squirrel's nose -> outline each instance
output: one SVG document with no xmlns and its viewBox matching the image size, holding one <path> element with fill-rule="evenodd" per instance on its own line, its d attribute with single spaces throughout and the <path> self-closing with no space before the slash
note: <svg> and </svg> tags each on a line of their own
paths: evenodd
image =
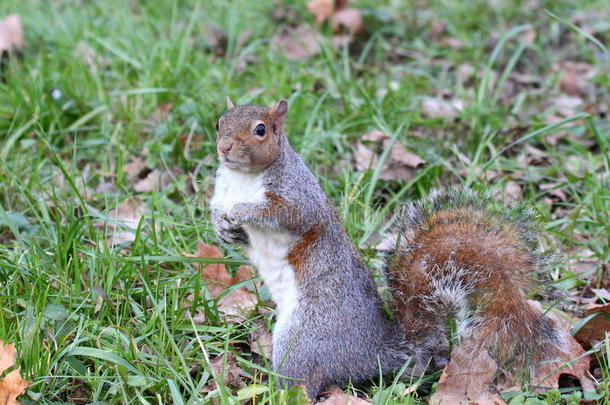
<svg viewBox="0 0 610 405">
<path fill-rule="evenodd" d="M 233 147 L 233 143 L 228 143 L 230 144 L 220 145 L 219 147 L 220 151 L 224 154 L 226 154 L 231 151 L 232 147 Z"/>
</svg>

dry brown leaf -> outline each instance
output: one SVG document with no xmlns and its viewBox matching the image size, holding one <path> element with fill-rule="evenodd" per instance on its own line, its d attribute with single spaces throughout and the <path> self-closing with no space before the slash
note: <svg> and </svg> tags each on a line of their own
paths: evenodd
<svg viewBox="0 0 610 405">
<path fill-rule="evenodd" d="M 350 395 L 346 393 L 339 388 L 333 385 L 327 393 L 331 394 L 323 400 L 315 403 L 321 405 L 369 405 L 373 403 Z"/>
<path fill-rule="evenodd" d="M 563 189 L 559 188 L 559 184 L 555 183 L 547 183 L 543 184 L 539 185 L 540 190 L 544 190 L 547 191 L 547 195 L 556 199 L 561 202 L 566 202 L 568 199 L 567 195 Z"/>
<path fill-rule="evenodd" d="M 475 167 L 466 169 L 466 168 L 458 170 L 457 173 L 461 176 L 466 177 L 471 174 L 475 176 L 478 179 L 490 181 L 501 175 L 497 170 L 489 169 L 484 171 L 478 166 Z"/>
<path fill-rule="evenodd" d="M 589 249 L 585 249 L 576 256 L 571 257 L 568 261 L 568 267 L 571 272 L 580 274 L 585 273 L 591 273 L 597 268 L 601 265 L 600 260 L 594 256 L 594 252 Z M 593 274 L 590 274 L 589 277 L 593 277 Z"/>
<path fill-rule="evenodd" d="M 490 357 L 486 349 L 481 347 L 480 343 L 474 339 L 469 339 L 455 347 L 451 354 L 451 360 L 444 369 L 438 383 L 437 391 L 429 400 L 430 404 L 454 405 L 468 403 L 475 403 L 481 405 L 499 405 L 505 403 L 497 393 L 492 391 L 491 388 L 497 368 L 496 362 Z"/>
<path fill-rule="evenodd" d="M 211 371 L 216 378 L 222 378 L 223 384 L 226 386 L 239 388 L 245 386 L 242 376 L 248 376 L 239 367 L 236 362 L 235 355 L 231 353 L 220 355 L 210 361 Z M 214 379 L 210 379 L 209 383 L 200 391 L 203 393 L 209 393 L 217 388 L 216 382 Z"/>
<path fill-rule="evenodd" d="M 552 99 L 555 107 L 556 112 L 559 116 L 564 118 L 569 117 L 576 114 L 583 104 L 583 100 L 579 97 L 569 96 L 565 95 L 561 95 Z"/>
<path fill-rule="evenodd" d="M 199 264 L 195 264 L 195 268 L 200 269 L 202 278 L 205 282 L 211 297 L 215 299 L 227 288 L 237 283 L 253 278 L 252 267 L 248 266 L 240 266 L 235 276 L 231 276 L 226 269 L 225 264 L 215 263 L 206 265 Z M 249 313 L 255 308 L 258 301 L 256 295 L 251 292 L 245 287 L 241 287 L 223 296 L 218 302 L 217 306 L 219 310 L 225 317 L 226 321 L 236 322 L 246 319 L 245 314 Z M 198 249 L 196 254 L 184 254 L 188 257 L 211 258 L 221 258 L 223 257 L 220 251 L 216 246 L 208 245 L 201 241 L 198 241 Z"/>
<path fill-rule="evenodd" d="M 249 334 L 249 339 L 251 351 L 258 354 L 263 356 L 268 359 L 272 359 L 272 335 L 270 331 L 265 327 L 264 322 L 255 329 Z"/>
<path fill-rule="evenodd" d="M 258 301 L 256 295 L 245 288 L 242 287 L 229 293 L 221 298 L 218 302 L 218 310 L 224 315 L 224 319 L 228 322 L 233 323 L 244 322 L 247 318 L 247 314 L 251 313 L 256 307 Z"/>
<path fill-rule="evenodd" d="M 523 193 L 522 192 L 521 186 L 515 181 L 509 181 L 505 184 L 504 191 L 504 196 L 508 202 L 519 200 L 521 199 Z"/>
<path fill-rule="evenodd" d="M 401 180 L 408 181 L 412 179 L 417 169 L 424 165 L 425 161 L 418 156 L 408 151 L 397 141 L 393 145 L 389 155 L 386 159 L 379 175 L 380 180 Z M 373 142 L 373 145 L 366 145 L 362 142 L 358 142 L 355 150 L 352 156 L 357 170 L 365 170 L 376 166 L 380 155 L 376 150 L 387 148 L 390 136 L 378 130 L 374 130 L 362 136 L 361 140 Z"/>
<path fill-rule="evenodd" d="M 17 399 L 31 383 L 21 378 L 19 367 L 7 374 L 4 378 L 0 380 L 0 403 L 6 405 L 18 405 L 21 403 Z M 14 344 L 4 344 L 4 342 L 0 340 L 0 375 L 6 370 L 14 366 L 16 358 L 16 350 Z"/>
<path fill-rule="evenodd" d="M 224 264 L 216 263 L 204 265 L 196 263 L 194 267 L 200 270 L 202 279 L 206 280 L 206 285 L 210 294 L 211 298 L 215 298 L 227 287 L 231 285 L 232 281 L 232 276 L 228 273 Z M 217 259 L 224 257 L 217 246 L 208 245 L 201 241 L 198 241 L 197 246 L 197 252 L 194 254 L 185 254 L 186 257 L 208 258 Z"/>
<path fill-rule="evenodd" d="M 352 37 L 363 30 L 363 23 L 362 12 L 358 9 L 346 7 L 339 10 L 334 13 L 331 18 L 331 25 L 332 29 L 336 32 L 340 31 L 341 27 L 345 27 L 350 37 Z"/>
<path fill-rule="evenodd" d="M 575 335 L 575 339 L 584 347 L 588 349 L 604 339 L 606 333 L 610 333 L 610 304 L 600 305 L 590 304 L 587 308 L 583 316 L 589 316 L 593 314 L 597 314 L 580 328 Z"/>
<path fill-rule="evenodd" d="M 411 168 L 417 168 L 423 166 L 426 162 L 421 158 L 417 155 L 406 150 L 399 142 L 395 142 L 392 148 L 390 155 L 394 162 L 404 165 Z"/>
<path fill-rule="evenodd" d="M 421 109 L 422 113 L 425 117 L 436 118 L 441 118 L 454 117 L 461 111 L 464 109 L 465 105 L 463 101 L 455 98 L 450 98 L 448 99 L 436 97 L 426 97 L 422 100 Z"/>
<path fill-rule="evenodd" d="M 603 288 L 599 289 L 591 288 L 591 291 L 598 297 L 608 302 L 610 302 L 610 291 L 608 291 L 608 289 Z"/>
<path fill-rule="evenodd" d="M 111 234 L 107 242 L 109 246 L 121 244 L 127 242 L 131 242 L 135 240 L 137 227 L 145 211 L 142 201 L 139 197 L 135 196 L 126 199 L 119 204 L 116 208 L 109 211 L 108 216 L 109 221 L 108 228 Z"/>
<path fill-rule="evenodd" d="M 123 171 L 125 172 L 127 181 L 132 184 L 138 180 L 144 172 L 150 170 L 146 168 L 146 164 L 145 160 L 141 157 L 137 157 L 131 161 L 123 166 Z"/>
<path fill-rule="evenodd" d="M 590 357 L 586 355 L 584 350 L 569 332 L 572 326 L 567 320 L 559 317 L 552 311 L 545 311 L 539 302 L 535 301 L 529 300 L 530 305 L 545 313 L 549 318 L 553 319 L 558 326 L 566 343 L 564 347 L 558 347 L 555 353 L 548 357 L 552 357 L 547 361 L 542 363 L 531 371 L 532 384 L 540 389 L 545 390 L 559 388 L 559 379 L 562 374 L 567 374 L 572 375 L 578 379 L 584 391 L 595 391 L 595 385 L 588 372 L 590 365 Z"/>
<path fill-rule="evenodd" d="M 365 140 L 373 142 L 377 142 L 384 141 L 391 138 L 390 137 L 390 136 L 379 130 L 375 129 L 366 134 L 361 137 L 362 140 Z"/>
<path fill-rule="evenodd" d="M 295 29 L 285 28 L 277 34 L 271 39 L 271 44 L 273 49 L 282 53 L 288 58 L 294 60 L 304 60 L 318 53 L 319 51 L 319 46 L 316 33 L 310 25 L 306 24 L 302 24 Z"/>
<path fill-rule="evenodd" d="M 454 348 L 449 364 L 444 369 L 438 384 L 437 391 L 430 400 L 430 404 L 460 404 L 465 403 L 490 404 L 505 404 L 498 394 L 498 391 L 508 388 L 520 389 L 518 382 L 514 381 L 510 372 L 498 368 L 497 364 L 488 354 L 488 348 L 483 345 L 474 337 L 463 342 Z M 590 358 L 585 353 L 583 349 L 569 333 L 571 323 L 565 319 L 559 317 L 554 313 L 543 309 L 539 302 L 529 301 L 532 306 L 555 321 L 566 344 L 550 354 L 536 366 L 530 369 L 532 384 L 539 390 L 558 388 L 560 375 L 569 374 L 578 378 L 585 392 L 594 390 L 594 384 L 588 373 Z M 494 379 L 498 372 L 509 380 L 499 382 L 494 387 Z"/>
<path fill-rule="evenodd" d="M 23 31 L 19 15 L 15 14 L 11 14 L 0 20 L 0 55 L 4 52 L 11 52 L 25 46 Z"/>
<path fill-rule="evenodd" d="M 316 24 L 320 25 L 333 14 L 334 8 L 334 0 L 310 0 L 306 5 L 309 10 L 315 15 Z"/>
<path fill-rule="evenodd" d="M 137 192 L 150 192 L 157 189 L 162 187 L 161 182 L 162 184 L 161 175 L 162 177 L 160 170 L 154 169 L 144 178 L 137 181 L 134 185 L 134 190 Z"/>
<path fill-rule="evenodd" d="M 163 189 L 169 185 L 175 177 L 183 173 L 182 169 L 178 167 L 172 167 L 167 170 L 161 171 L 157 169 L 154 169 L 143 178 L 139 180 L 133 185 L 136 192 L 150 192 L 155 190 L 159 190 Z"/>
<path fill-rule="evenodd" d="M 561 61 L 558 68 L 563 73 L 560 84 L 560 89 L 564 92 L 571 96 L 582 96 L 586 94 L 586 88 L 588 84 L 588 80 L 594 76 L 593 66 L 587 63 L 571 61 Z"/>
</svg>

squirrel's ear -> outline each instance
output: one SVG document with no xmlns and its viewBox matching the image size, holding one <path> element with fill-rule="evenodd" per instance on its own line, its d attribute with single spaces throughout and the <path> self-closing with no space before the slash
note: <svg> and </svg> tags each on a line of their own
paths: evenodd
<svg viewBox="0 0 610 405">
<path fill-rule="evenodd" d="M 229 96 L 227 96 L 226 101 L 227 106 L 227 110 L 230 110 L 234 108 L 235 106 L 234 102 L 231 100 Z"/>
<path fill-rule="evenodd" d="M 279 127 L 281 126 L 286 116 L 287 112 L 287 101 L 283 99 L 273 105 L 269 111 L 269 112 L 273 119 L 276 126 Z"/>
</svg>

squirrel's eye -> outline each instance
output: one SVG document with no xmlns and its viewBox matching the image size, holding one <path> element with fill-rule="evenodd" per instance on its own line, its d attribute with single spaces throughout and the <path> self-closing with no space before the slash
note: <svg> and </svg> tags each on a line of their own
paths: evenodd
<svg viewBox="0 0 610 405">
<path fill-rule="evenodd" d="M 216 129 L 217 132 L 219 129 L 219 121 L 217 121 L 215 125 Z"/>
<path fill-rule="evenodd" d="M 265 135 L 265 128 L 264 124 L 258 124 L 255 128 L 253 132 L 254 132 L 254 134 L 261 137 Z"/>
</svg>

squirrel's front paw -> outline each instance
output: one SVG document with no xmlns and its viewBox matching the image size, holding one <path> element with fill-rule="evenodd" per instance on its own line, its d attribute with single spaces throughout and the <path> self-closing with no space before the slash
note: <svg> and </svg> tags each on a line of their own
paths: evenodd
<svg viewBox="0 0 610 405">
<path fill-rule="evenodd" d="M 240 226 L 236 224 L 228 218 L 226 214 L 220 214 L 214 222 L 214 227 L 216 232 L 218 236 L 224 243 L 231 244 L 237 244 L 239 243 L 244 244 L 248 244 L 248 236 L 244 229 Z"/>
</svg>

